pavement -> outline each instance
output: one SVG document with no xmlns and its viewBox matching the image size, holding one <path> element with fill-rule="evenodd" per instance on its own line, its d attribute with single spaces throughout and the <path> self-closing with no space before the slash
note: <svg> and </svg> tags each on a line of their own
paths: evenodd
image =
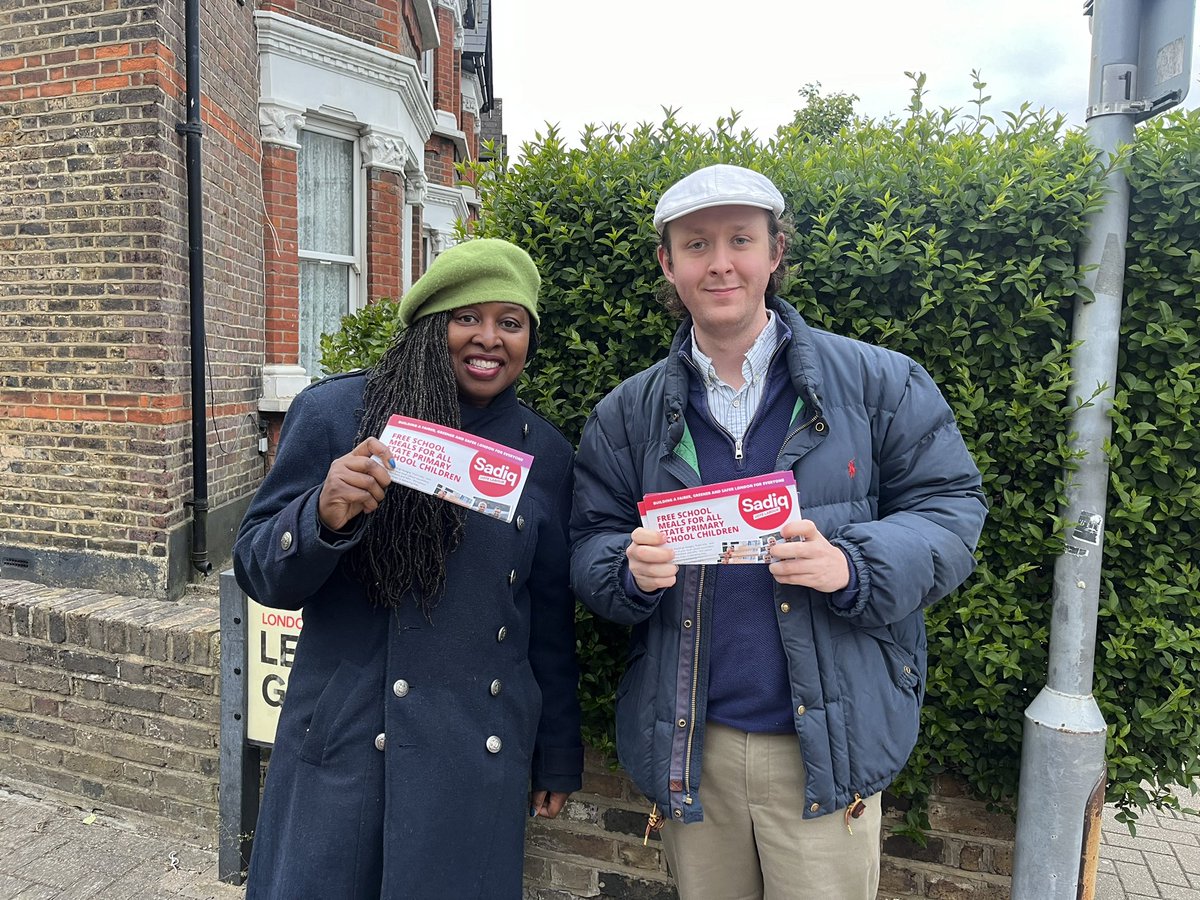
<svg viewBox="0 0 1200 900">
<path fill-rule="evenodd" d="M 180 836 L 165 833 L 150 821 L 106 815 L 18 792 L 0 784 L 0 900 L 233 900 L 244 898 L 244 890 L 220 882 L 217 878 L 217 853 L 214 845 L 204 845 L 202 835 Z"/>
<path fill-rule="evenodd" d="M 244 890 L 217 881 L 217 851 L 202 835 L 176 836 L 147 820 L 104 815 L 0 785 L 0 900 L 243 900 Z M 1170 811 L 1142 813 L 1135 837 L 1115 819 L 1115 810 L 1105 809 L 1096 900 L 1200 900 L 1200 817 Z M 1184 807 L 1200 807 L 1200 798 L 1180 789 L 1177 793 Z"/>
<path fill-rule="evenodd" d="M 1146 898 L 1163 898 L 1167 900 L 1200 900 L 1200 816 L 1172 810 L 1141 812 L 1133 836 L 1127 827 L 1115 821 L 1115 809 L 1105 808 L 1101 835 L 1101 847 L 1095 900 L 1142 900 Z M 1183 808 L 1200 809 L 1200 795 L 1193 795 L 1187 789 L 1177 787 L 1172 790 Z"/>
</svg>

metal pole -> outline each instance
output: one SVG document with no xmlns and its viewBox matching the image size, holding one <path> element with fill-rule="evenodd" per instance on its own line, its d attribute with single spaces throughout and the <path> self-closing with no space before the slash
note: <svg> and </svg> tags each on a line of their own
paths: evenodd
<svg viewBox="0 0 1200 900">
<path fill-rule="evenodd" d="M 1108 200 L 1090 219 L 1079 263 L 1093 267 L 1084 279 L 1095 300 L 1076 299 L 1072 337 L 1079 343 L 1072 355 L 1073 381 L 1070 402 L 1083 405 L 1071 417 L 1072 449 L 1083 454 L 1077 471 L 1071 474 L 1064 515 L 1073 524 L 1055 569 L 1048 683 L 1025 711 L 1012 898 L 1018 900 L 1076 900 L 1088 798 L 1105 772 L 1106 725 L 1092 694 L 1097 615 L 1101 577 L 1108 466 L 1103 448 L 1111 433 L 1110 413 L 1116 376 L 1130 188 L 1124 172 L 1114 170 L 1107 176 Z M 1087 128 L 1091 140 L 1107 159 L 1133 140 L 1141 0 L 1095 0 L 1092 23 L 1092 81 Z"/>
<path fill-rule="evenodd" d="M 247 599 L 237 583 L 232 569 L 220 573 L 221 654 L 219 769 L 218 876 L 221 881 L 236 884 L 242 883 L 249 864 L 252 835 L 255 829 L 258 812 L 261 750 L 247 741 Z"/>
</svg>

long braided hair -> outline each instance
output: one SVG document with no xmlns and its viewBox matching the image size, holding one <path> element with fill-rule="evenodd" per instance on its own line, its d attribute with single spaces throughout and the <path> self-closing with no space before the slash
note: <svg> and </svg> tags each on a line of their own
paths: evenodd
<svg viewBox="0 0 1200 900">
<path fill-rule="evenodd" d="M 447 558 L 462 539 L 466 510 L 439 498 L 397 485 L 389 488 L 381 505 L 367 520 L 362 539 L 349 556 L 350 571 L 365 585 L 369 597 L 375 605 L 397 607 L 411 591 L 427 620 L 437 603 L 445 583 Z M 367 376 L 363 414 L 355 444 L 380 433 L 392 414 L 398 414 L 458 429 L 462 426 L 457 383 L 450 360 L 448 337 L 450 311 L 425 315 L 400 334 Z"/>
</svg>

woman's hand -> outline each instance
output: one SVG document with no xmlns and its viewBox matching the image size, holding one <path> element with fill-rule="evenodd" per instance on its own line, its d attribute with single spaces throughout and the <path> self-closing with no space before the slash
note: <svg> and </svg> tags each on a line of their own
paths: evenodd
<svg viewBox="0 0 1200 900">
<path fill-rule="evenodd" d="M 533 790 L 531 794 L 530 817 L 541 816 L 553 819 L 559 814 L 569 796 L 569 792 L 550 792 L 543 790 Z"/>
<path fill-rule="evenodd" d="M 329 530 L 341 531 L 360 514 L 373 512 L 380 505 L 391 482 L 388 472 L 395 464 L 388 447 L 376 438 L 370 436 L 348 454 L 333 460 L 321 489 L 318 505 L 318 515 L 322 524 Z M 383 461 L 382 465 L 374 460 L 372 455 Z"/>
</svg>

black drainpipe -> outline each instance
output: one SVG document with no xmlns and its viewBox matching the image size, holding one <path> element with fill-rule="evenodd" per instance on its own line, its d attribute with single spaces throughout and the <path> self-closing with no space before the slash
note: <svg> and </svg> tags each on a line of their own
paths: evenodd
<svg viewBox="0 0 1200 900">
<path fill-rule="evenodd" d="M 208 484 L 206 427 L 204 284 L 201 158 L 200 63 L 200 0 L 185 0 L 186 82 L 187 119 L 175 127 L 178 134 L 186 136 L 186 160 L 188 208 L 192 445 L 193 497 L 187 505 L 192 507 L 191 562 L 194 569 L 206 577 L 212 570 L 207 548 Z"/>
</svg>

